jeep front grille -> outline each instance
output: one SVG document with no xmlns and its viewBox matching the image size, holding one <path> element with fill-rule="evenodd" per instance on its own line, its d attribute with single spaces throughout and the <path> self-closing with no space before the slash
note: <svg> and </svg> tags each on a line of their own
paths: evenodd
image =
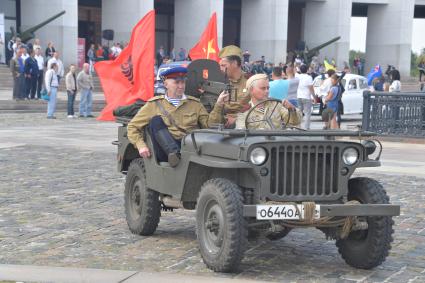
<svg viewBox="0 0 425 283">
<path fill-rule="evenodd" d="M 320 144 L 288 145 L 270 148 L 270 197 L 270 199 L 281 199 L 291 201 L 301 201 L 310 199 L 321 200 L 330 200 L 338 199 L 342 193 L 339 189 L 340 159 L 341 148 L 336 144 L 331 145 Z"/>
</svg>

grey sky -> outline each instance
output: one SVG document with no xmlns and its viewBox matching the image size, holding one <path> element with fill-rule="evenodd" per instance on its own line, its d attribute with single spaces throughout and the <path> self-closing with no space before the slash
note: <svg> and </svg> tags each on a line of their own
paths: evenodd
<svg viewBox="0 0 425 283">
<path fill-rule="evenodd" d="M 351 20 L 350 45 L 350 50 L 359 50 L 364 52 L 366 47 L 367 17 L 352 17 Z M 425 38 L 424 34 L 425 26 L 425 19 L 414 19 L 413 23 L 412 42 L 412 50 L 418 54 L 425 46 Z"/>
</svg>

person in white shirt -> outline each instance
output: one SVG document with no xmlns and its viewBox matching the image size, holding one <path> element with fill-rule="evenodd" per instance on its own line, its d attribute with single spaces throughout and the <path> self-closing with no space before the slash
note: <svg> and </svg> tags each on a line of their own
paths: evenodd
<svg viewBox="0 0 425 283">
<path fill-rule="evenodd" d="M 119 43 L 116 43 L 115 45 L 111 47 L 112 54 L 114 59 L 117 58 L 122 51 L 121 47 L 120 47 Z"/>
<path fill-rule="evenodd" d="M 58 69 L 57 70 L 56 72 L 58 77 L 58 82 L 59 84 L 61 79 L 64 75 L 64 67 L 62 62 L 59 58 L 59 52 L 55 51 L 57 52 L 54 52 L 53 57 L 48 60 L 47 68 L 48 70 L 51 69 L 51 65 L 54 63 L 56 64 Z"/>
<path fill-rule="evenodd" d="M 30 57 L 28 53 L 27 48 L 23 48 L 23 55 L 22 53 L 21 57 L 25 63 L 26 59 L 28 59 Z"/>
<path fill-rule="evenodd" d="M 45 87 L 49 96 L 49 98 L 47 110 L 47 118 L 50 119 L 57 119 L 54 115 L 56 108 L 56 102 L 57 92 L 59 84 L 58 77 L 57 73 L 58 67 L 56 63 L 52 63 L 50 66 L 50 69 L 46 71 L 45 78 Z"/>
<path fill-rule="evenodd" d="M 43 83 L 44 71 L 44 58 L 41 54 L 41 48 L 36 48 L 35 51 L 35 58 L 37 61 L 39 72 L 37 78 L 37 98 L 35 99 L 40 99 L 41 97 L 41 91 Z"/>
<path fill-rule="evenodd" d="M 313 85 L 313 81 L 311 76 L 307 74 L 308 69 L 307 65 L 300 65 L 300 72 L 302 73 L 296 76 L 299 78 L 299 83 L 297 92 L 298 104 L 298 108 L 305 114 L 303 129 L 310 129 L 311 110 L 312 106 L 312 96 L 314 93 Z"/>
<path fill-rule="evenodd" d="M 392 82 L 389 88 L 389 92 L 400 92 L 401 90 L 400 74 L 398 70 L 393 70 L 391 73 L 391 78 Z"/>
</svg>

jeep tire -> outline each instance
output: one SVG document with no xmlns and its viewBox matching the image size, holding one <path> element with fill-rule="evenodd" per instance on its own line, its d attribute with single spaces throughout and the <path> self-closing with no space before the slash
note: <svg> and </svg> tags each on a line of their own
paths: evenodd
<svg viewBox="0 0 425 283">
<path fill-rule="evenodd" d="M 243 198 L 241 190 L 237 185 L 226 179 L 219 178 L 206 181 L 202 186 L 197 203 L 196 212 L 196 229 L 200 252 L 203 260 L 207 267 L 216 272 L 232 272 L 237 269 L 243 257 L 247 243 L 247 228 L 246 221 L 243 216 Z"/>
<path fill-rule="evenodd" d="M 135 234 L 146 236 L 152 235 L 155 231 L 158 225 L 160 218 L 160 209 L 161 209 L 158 192 L 150 190 L 146 185 L 146 173 L 143 160 L 141 157 L 132 161 L 129 167 L 126 178 L 124 198 L 125 198 L 125 211 L 127 223 L 131 232 Z"/>
<path fill-rule="evenodd" d="M 394 223 L 391 216 L 375 216 L 371 217 L 366 217 L 368 230 L 352 231 L 346 239 L 340 239 L 336 241 L 336 245 L 340 254 L 347 264 L 355 268 L 368 269 L 374 268 L 382 263 L 388 255 L 391 246 Z M 354 178 L 349 180 L 348 188 L 349 186 L 348 200 L 356 200 L 361 203 L 374 204 L 389 204 L 389 198 L 386 193 L 381 184 L 372 179 L 366 178 Z"/>
</svg>

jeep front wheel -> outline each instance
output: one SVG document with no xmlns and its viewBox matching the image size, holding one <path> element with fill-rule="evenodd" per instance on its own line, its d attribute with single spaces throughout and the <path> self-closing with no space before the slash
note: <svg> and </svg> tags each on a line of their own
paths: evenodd
<svg viewBox="0 0 425 283">
<path fill-rule="evenodd" d="M 340 239 L 335 242 L 339 252 L 346 263 L 355 268 L 368 269 L 374 268 L 382 263 L 388 255 L 391 246 L 393 230 L 393 221 L 391 216 L 374 216 L 364 218 L 367 222 L 368 226 L 367 230 L 352 231 L 346 239 Z M 389 204 L 389 198 L 386 193 L 381 184 L 372 179 L 366 178 L 354 178 L 349 180 L 349 189 L 348 200 L 355 200 L 365 204 Z"/>
<path fill-rule="evenodd" d="M 207 267 L 217 272 L 231 272 L 237 269 L 244 254 L 247 242 L 247 229 L 246 222 L 243 216 L 243 198 L 241 190 L 237 185 L 226 179 L 217 178 L 209 180 L 203 184 L 197 203 L 196 213 L 197 235 L 201 255 Z"/>
<path fill-rule="evenodd" d="M 160 204 L 158 192 L 150 190 L 146 185 L 146 174 L 143 159 L 139 158 L 132 161 L 129 167 L 126 178 L 124 198 L 125 196 L 125 211 L 127 223 L 129 228 L 132 233 L 145 236 L 152 235 L 155 231 L 158 225 L 160 218 Z"/>
</svg>

